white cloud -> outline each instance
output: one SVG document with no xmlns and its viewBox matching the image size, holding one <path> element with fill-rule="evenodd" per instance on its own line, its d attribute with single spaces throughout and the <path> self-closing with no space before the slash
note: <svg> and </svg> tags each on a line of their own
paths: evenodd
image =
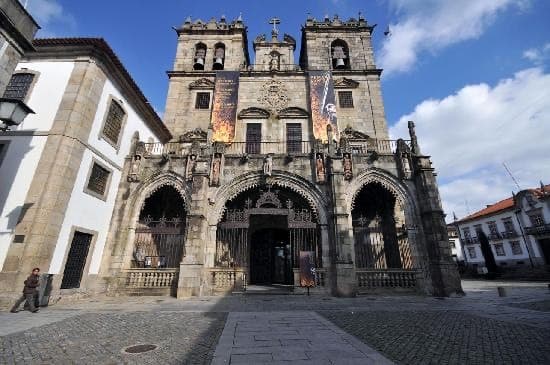
<svg viewBox="0 0 550 365">
<path fill-rule="evenodd" d="M 525 58 L 531 61 L 535 64 L 538 65 L 542 64 L 549 59 L 550 59 L 550 42 L 546 43 L 541 47 L 539 48 L 531 48 L 523 52 L 523 58 Z"/>
<path fill-rule="evenodd" d="M 433 156 L 434 166 L 438 172 L 441 192 L 445 211 L 449 216 L 454 210 L 459 217 L 466 214 L 465 200 L 467 200 L 472 212 L 511 195 L 511 191 L 517 188 L 501 164 L 505 162 L 523 189 L 537 186 L 540 179 L 550 184 L 550 144 L 548 139 L 550 129 L 550 74 L 537 67 L 522 70 L 510 78 L 501 80 L 494 88 L 486 84 L 467 85 L 454 94 L 441 99 L 426 100 L 419 104 L 412 113 L 403 116 L 389 131 L 393 138 L 407 136 L 407 120 L 415 120 L 422 152 Z"/>
<path fill-rule="evenodd" d="M 38 36 L 41 37 L 51 37 L 56 36 L 56 30 L 60 28 L 64 30 L 64 33 L 70 32 L 76 28 L 76 19 L 62 7 L 58 0 L 28 0 L 27 7 L 28 12 L 32 15 L 41 27 Z"/>
<path fill-rule="evenodd" d="M 521 9 L 525 9 L 529 5 L 529 0 L 497 0 L 483 1 L 461 0 L 388 0 L 391 9 L 398 16 L 398 21 L 390 25 L 391 36 L 385 39 L 380 54 L 380 66 L 385 70 L 385 74 L 409 71 L 417 62 L 419 54 L 430 52 L 436 52 L 452 44 L 466 40 L 478 38 L 493 21 L 498 14 L 513 5 L 517 6 Z"/>
</svg>

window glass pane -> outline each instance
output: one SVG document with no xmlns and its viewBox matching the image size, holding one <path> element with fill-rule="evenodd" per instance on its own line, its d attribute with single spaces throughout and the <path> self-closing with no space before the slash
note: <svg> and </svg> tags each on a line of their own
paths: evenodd
<svg viewBox="0 0 550 365">
<path fill-rule="evenodd" d="M 246 138 L 246 153 L 251 154 L 257 154 L 261 153 L 260 149 L 261 141 L 261 124 L 257 123 L 247 123 Z"/>
<path fill-rule="evenodd" d="M 287 153 L 301 153 L 302 151 L 301 147 L 302 133 L 302 127 L 300 123 L 288 123 L 286 132 L 287 142 Z"/>
<path fill-rule="evenodd" d="M 26 97 L 31 84 L 34 78 L 34 74 L 24 73 L 13 74 L 5 90 L 3 97 L 15 99 L 24 100 Z"/>
</svg>

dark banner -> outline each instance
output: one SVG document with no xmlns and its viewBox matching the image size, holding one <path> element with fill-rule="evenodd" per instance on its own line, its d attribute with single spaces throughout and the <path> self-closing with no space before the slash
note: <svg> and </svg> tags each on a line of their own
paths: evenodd
<svg viewBox="0 0 550 365">
<path fill-rule="evenodd" d="M 315 256 L 315 251 L 300 251 L 300 286 L 305 287 L 315 287 L 315 271 L 316 273 L 314 254 Z"/>
<path fill-rule="evenodd" d="M 234 141 L 238 98 L 239 76 L 239 71 L 217 71 L 216 75 L 212 116 L 213 142 L 223 142 L 230 143 Z"/>
<path fill-rule="evenodd" d="M 331 71 L 309 71 L 310 99 L 310 104 L 312 115 L 314 137 L 323 141 L 327 141 L 327 125 L 331 124 L 333 133 L 333 139 L 339 141 L 339 133 L 337 121 L 335 94 Z"/>
</svg>

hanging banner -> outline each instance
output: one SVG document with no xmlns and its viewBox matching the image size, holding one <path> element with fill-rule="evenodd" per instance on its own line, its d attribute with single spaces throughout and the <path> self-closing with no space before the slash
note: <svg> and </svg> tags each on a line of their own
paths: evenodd
<svg viewBox="0 0 550 365">
<path fill-rule="evenodd" d="M 312 115 L 314 137 L 325 142 L 328 140 L 327 133 L 327 125 L 331 124 L 333 136 L 333 140 L 339 141 L 339 131 L 337 121 L 335 94 L 331 71 L 309 71 L 310 100 L 310 104 Z"/>
<path fill-rule="evenodd" d="M 299 263 L 300 269 L 300 287 L 315 287 L 315 276 L 316 272 L 315 263 L 314 257 L 315 253 L 314 251 L 300 251 L 299 254 L 300 259 Z"/>
<path fill-rule="evenodd" d="M 229 143 L 233 142 L 235 134 L 235 127 L 237 111 L 239 79 L 239 71 L 218 71 L 216 74 L 211 124 L 213 129 L 213 141 Z"/>
</svg>

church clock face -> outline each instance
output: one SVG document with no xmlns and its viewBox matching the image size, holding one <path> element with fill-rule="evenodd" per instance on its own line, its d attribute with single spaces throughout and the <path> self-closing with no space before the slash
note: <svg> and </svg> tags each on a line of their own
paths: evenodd
<svg viewBox="0 0 550 365">
<path fill-rule="evenodd" d="M 289 99 L 287 93 L 287 91 L 282 82 L 274 80 L 270 80 L 262 85 L 262 86 L 258 100 L 269 108 L 272 111 L 278 112 L 285 108 L 288 104 Z"/>
</svg>

